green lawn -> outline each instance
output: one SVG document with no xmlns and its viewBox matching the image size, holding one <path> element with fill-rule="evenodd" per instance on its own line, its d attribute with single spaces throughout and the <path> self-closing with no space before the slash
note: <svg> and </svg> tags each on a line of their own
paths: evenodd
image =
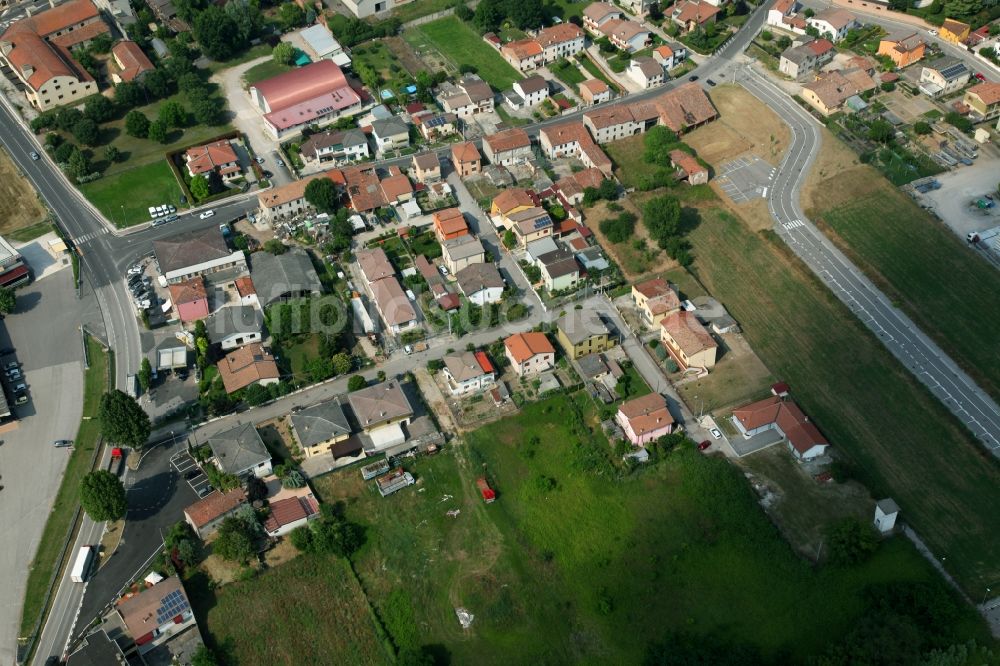
<svg viewBox="0 0 1000 666">
<path fill-rule="evenodd" d="M 561 59 L 548 66 L 554 75 L 569 87 L 574 90 L 586 79 L 572 60 Z"/>
<path fill-rule="evenodd" d="M 181 189 L 173 173 L 164 159 L 121 172 L 105 176 L 100 179 L 80 186 L 81 192 L 110 220 L 120 227 L 129 226 L 149 221 L 148 206 L 171 204 L 180 207 Z"/>
<path fill-rule="evenodd" d="M 87 347 L 91 367 L 84 372 L 83 416 L 67 466 L 29 571 L 22 612 L 19 636 L 28 636 L 43 610 L 44 598 L 66 536 L 71 528 L 75 512 L 79 505 L 79 488 L 82 477 L 90 471 L 93 458 L 100 434 L 100 426 L 96 418 L 101 398 L 108 386 L 108 380 L 112 373 L 110 356 L 95 339 L 87 337 Z M 71 562 L 73 556 L 71 552 L 65 563 Z"/>
<path fill-rule="evenodd" d="M 972 255 L 957 237 L 941 223 L 932 219 L 903 194 L 887 185 L 875 193 L 834 209 L 822 211 L 819 215 L 843 241 L 853 258 L 917 323 L 925 332 L 933 336 L 950 356 L 964 367 L 986 391 L 1000 398 L 1000 355 L 996 346 L 1000 327 L 1000 275 L 994 267 Z"/>
<path fill-rule="evenodd" d="M 972 597 L 982 596 L 985 587 L 1000 579 L 1000 566 L 995 555 L 1000 549 L 996 513 L 987 508 L 1000 506 L 1000 470 L 949 413 L 894 359 L 860 322 L 769 232 L 752 234 L 738 220 L 715 209 L 704 209 L 701 221 L 689 235 L 695 258 L 692 270 L 704 286 L 730 310 L 756 353 L 778 379 L 789 382 L 795 398 L 839 451 L 848 455 L 874 496 L 892 496 L 901 506 L 907 522 L 916 529 L 937 555 L 946 558 L 947 567 Z"/>
<path fill-rule="evenodd" d="M 290 344 L 283 344 L 282 349 L 292 373 L 296 379 L 306 379 L 308 375 L 308 362 L 319 355 L 320 337 L 316 332 L 302 336 Z"/>
<path fill-rule="evenodd" d="M 522 77 L 505 60 L 474 31 L 466 24 L 454 16 L 450 16 L 407 30 L 403 37 L 421 51 L 431 47 L 440 52 L 450 63 L 453 69 L 457 71 L 459 64 L 467 64 L 476 67 L 477 73 L 495 89 L 501 91 L 509 88 L 513 82 Z"/>
<path fill-rule="evenodd" d="M 629 365 L 624 371 L 624 381 L 620 380 L 616 388 L 620 397 L 624 399 L 630 399 L 643 396 L 651 392 L 650 388 L 634 366 Z"/>
<path fill-rule="evenodd" d="M 258 64 L 248 69 L 244 74 L 242 78 L 245 89 L 260 81 L 271 78 L 292 70 L 295 67 L 278 63 L 272 59 Z"/>
<path fill-rule="evenodd" d="M 405 23 L 454 6 L 454 0 L 417 0 L 393 8 L 392 17 L 398 19 L 403 23 Z"/>
<path fill-rule="evenodd" d="M 607 84 L 615 92 L 622 90 L 616 82 L 612 81 L 588 55 L 582 54 L 579 60 L 581 65 L 592 77 L 600 80 Z"/>
</svg>

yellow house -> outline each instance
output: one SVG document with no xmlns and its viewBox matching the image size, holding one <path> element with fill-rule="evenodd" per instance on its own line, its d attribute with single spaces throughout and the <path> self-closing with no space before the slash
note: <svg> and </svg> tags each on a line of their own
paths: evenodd
<svg viewBox="0 0 1000 666">
<path fill-rule="evenodd" d="M 567 356 L 574 360 L 588 354 L 602 352 L 614 346 L 616 342 L 609 329 L 598 313 L 592 310 L 574 310 L 569 312 L 558 320 L 556 335 L 557 339 Z"/>
<path fill-rule="evenodd" d="M 695 368 L 709 370 L 715 366 L 718 346 L 710 334 L 691 312 L 679 311 L 664 318 L 661 322 L 661 341 L 681 369 Z"/>
<path fill-rule="evenodd" d="M 651 324 L 680 309 L 680 301 L 677 294 L 667 281 L 662 278 L 653 278 L 632 286 L 631 295 L 637 309 L 641 312 L 646 323 Z"/>
<path fill-rule="evenodd" d="M 964 95 L 963 103 L 972 109 L 974 114 L 984 120 L 988 120 L 1000 116 L 1000 83 L 984 82 L 969 88 Z"/>
<path fill-rule="evenodd" d="M 533 207 L 537 205 L 525 189 L 521 188 L 508 188 L 503 191 L 493 199 L 490 212 L 491 217 L 500 217 L 506 227 L 510 226 L 507 218 L 511 215 Z"/>
<path fill-rule="evenodd" d="M 334 399 L 317 404 L 293 413 L 289 417 L 292 430 L 307 459 L 330 451 L 337 458 L 364 456 L 360 443 L 349 444 L 351 429 L 339 399 Z"/>
<path fill-rule="evenodd" d="M 970 25 L 953 19 L 947 18 L 940 27 L 939 32 L 939 37 L 947 41 L 957 44 L 962 44 L 969 37 L 970 31 Z"/>
</svg>

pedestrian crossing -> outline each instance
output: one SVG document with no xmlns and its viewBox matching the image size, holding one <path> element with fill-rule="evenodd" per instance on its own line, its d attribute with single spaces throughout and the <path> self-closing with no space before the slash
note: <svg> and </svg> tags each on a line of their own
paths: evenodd
<svg viewBox="0 0 1000 666">
<path fill-rule="evenodd" d="M 101 235 L 108 233 L 108 229 L 104 227 L 73 239 L 73 243 L 76 245 L 80 245 L 90 241 L 96 238 Z"/>
<path fill-rule="evenodd" d="M 796 228 L 805 226 L 804 222 L 798 219 L 783 223 L 782 226 L 787 230 L 791 230 Z"/>
</svg>

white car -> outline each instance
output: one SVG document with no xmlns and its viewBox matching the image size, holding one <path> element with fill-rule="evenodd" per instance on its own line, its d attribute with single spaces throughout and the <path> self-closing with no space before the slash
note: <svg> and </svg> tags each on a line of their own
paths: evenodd
<svg viewBox="0 0 1000 666">
<path fill-rule="evenodd" d="M 209 210 L 202 212 L 200 215 L 200 219 L 207 219 L 215 215 L 215 211 L 213 210 Z"/>
<path fill-rule="evenodd" d="M 277 158 L 276 163 L 279 167 L 284 167 L 285 165 L 285 164 L 282 159 L 278 159 Z"/>
<path fill-rule="evenodd" d="M 404 346 L 404 351 L 407 355 L 412 354 L 413 350 L 412 346 L 408 344 Z"/>
<path fill-rule="evenodd" d="M 439 268 L 440 273 L 446 276 L 450 273 L 447 267 L 443 265 L 439 266 Z"/>
<path fill-rule="evenodd" d="M 40 157 L 38 153 L 34 151 L 30 151 L 30 156 L 33 161 L 36 161 L 40 159 Z"/>
<path fill-rule="evenodd" d="M 264 158 L 259 156 L 255 158 L 255 160 L 259 165 L 263 165 L 265 162 Z"/>
<path fill-rule="evenodd" d="M 141 310 L 146 310 L 150 308 L 151 306 L 151 301 L 149 300 L 144 300 L 137 303 L 137 307 Z"/>
<path fill-rule="evenodd" d="M 928 31 L 928 34 L 932 36 L 937 36 L 938 32 L 937 31 L 932 29 Z"/>
<path fill-rule="evenodd" d="M 717 428 L 711 428 L 710 431 L 711 435 L 716 439 L 721 439 L 722 435 L 721 431 Z"/>
</svg>

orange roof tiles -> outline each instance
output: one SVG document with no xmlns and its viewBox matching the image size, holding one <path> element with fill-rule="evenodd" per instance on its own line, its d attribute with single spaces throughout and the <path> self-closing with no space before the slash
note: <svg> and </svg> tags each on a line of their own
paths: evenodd
<svg viewBox="0 0 1000 666">
<path fill-rule="evenodd" d="M 530 207 L 534 205 L 532 198 L 524 188 L 508 188 L 497 195 L 493 200 L 493 205 L 503 216 L 519 207 Z"/>
<path fill-rule="evenodd" d="M 463 142 L 453 146 L 451 152 L 452 160 L 458 163 L 472 163 L 480 160 L 481 158 L 479 151 L 475 144 L 471 142 Z"/>
<path fill-rule="evenodd" d="M 236 488 L 225 492 L 215 492 L 187 507 L 184 512 L 198 528 L 202 527 L 221 516 L 229 513 L 247 501 L 247 496 L 242 488 Z"/>
<path fill-rule="evenodd" d="M 228 140 L 222 140 L 191 148 L 186 151 L 185 158 L 189 172 L 196 175 L 209 172 L 218 167 L 236 162 L 238 158 L 232 146 Z"/>
<path fill-rule="evenodd" d="M 525 130 L 521 128 L 512 128 L 488 136 L 483 139 L 493 153 L 495 154 L 526 147 L 529 147 L 531 143 L 530 138 Z"/>
<path fill-rule="evenodd" d="M 537 33 L 536 38 L 538 42 L 543 48 L 583 38 L 585 33 L 577 26 L 568 22 L 564 22 L 550 27 L 544 28 Z"/>
<path fill-rule="evenodd" d="M 988 106 L 995 104 L 1000 103 L 1000 83 L 988 82 L 984 82 L 967 89 L 967 94 L 972 94 L 977 96 Z"/>
<path fill-rule="evenodd" d="M 203 277 L 199 276 L 196 278 L 178 283 L 169 285 L 169 290 L 173 303 L 176 305 L 207 299 L 207 294 Z"/>
<path fill-rule="evenodd" d="M 124 81 L 132 81 L 141 74 L 154 68 L 153 64 L 138 45 L 134 41 L 124 40 L 119 42 L 112 47 L 112 53 L 123 69 L 117 75 Z"/>
<path fill-rule="evenodd" d="M 504 340 L 505 346 L 517 363 L 522 363 L 539 354 L 545 354 L 549 353 L 554 354 L 555 351 L 553 346 L 545 334 L 540 332 L 527 332 L 512 335 Z"/>
<path fill-rule="evenodd" d="M 619 408 L 619 412 L 628 422 L 634 433 L 639 436 L 658 430 L 674 423 L 674 419 L 668 410 L 666 400 L 658 393 L 649 393 L 649 394 L 633 399 L 622 404 Z"/>
<path fill-rule="evenodd" d="M 258 200 L 262 208 L 271 208 L 303 198 L 306 186 L 313 180 L 325 177 L 337 184 L 342 185 L 346 182 L 342 171 L 336 169 L 313 175 L 263 192 L 258 195 Z"/>
<path fill-rule="evenodd" d="M 535 39 L 523 39 L 505 44 L 501 49 L 502 53 L 518 61 L 524 60 L 533 57 L 539 56 L 544 52 L 542 47 Z"/>
<path fill-rule="evenodd" d="M 219 363 L 217 367 L 227 393 L 231 393 L 262 380 L 273 379 L 277 380 L 280 376 L 277 365 L 273 357 L 260 343 L 252 343 L 228 353 Z"/>
<path fill-rule="evenodd" d="M 693 313 L 685 311 L 680 311 L 667 316 L 661 322 L 661 327 L 685 354 L 689 357 L 694 355 L 703 350 L 717 348 L 717 344 L 709 333 L 697 319 Z"/>
<path fill-rule="evenodd" d="M 829 445 L 828 441 L 802 411 L 794 401 L 784 400 L 777 396 L 773 396 L 744 406 L 733 411 L 733 415 L 746 430 L 754 430 L 773 423 L 777 425 L 794 448 L 801 453 L 805 453 L 815 445 Z"/>
</svg>

